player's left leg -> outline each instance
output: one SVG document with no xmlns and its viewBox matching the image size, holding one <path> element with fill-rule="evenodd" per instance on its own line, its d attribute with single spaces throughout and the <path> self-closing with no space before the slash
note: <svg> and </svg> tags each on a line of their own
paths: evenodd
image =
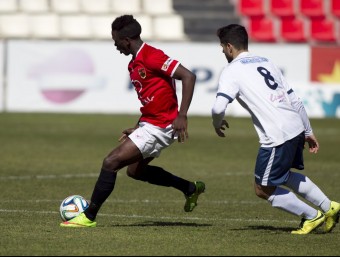
<svg viewBox="0 0 340 257">
<path fill-rule="evenodd" d="M 156 185 L 176 188 L 184 193 L 186 200 L 184 208 L 185 212 L 191 212 L 197 205 L 198 196 L 205 191 L 205 184 L 202 182 L 191 182 L 177 176 L 176 176 L 160 167 L 148 165 L 152 160 L 159 157 L 162 151 L 177 140 L 173 136 L 173 130 L 171 125 L 163 129 L 147 123 L 141 123 L 139 128 L 132 133 L 129 137 L 140 150 L 144 158 L 144 160 L 136 162 L 136 163 L 129 165 L 127 173 L 130 177 Z"/>
<path fill-rule="evenodd" d="M 167 187 L 172 187 L 181 191 L 185 195 L 186 199 L 186 203 L 184 209 L 187 212 L 191 212 L 197 205 L 198 196 L 205 191 L 205 186 L 203 182 L 191 182 L 175 175 L 163 169 L 164 168 L 148 165 L 155 158 L 148 158 L 134 164 L 128 166 L 127 172 L 128 176 L 134 179 L 150 183 L 150 184 Z"/>
</svg>

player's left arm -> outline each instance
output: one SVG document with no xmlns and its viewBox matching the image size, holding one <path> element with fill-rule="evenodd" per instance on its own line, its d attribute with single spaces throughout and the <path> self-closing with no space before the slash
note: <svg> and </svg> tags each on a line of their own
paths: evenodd
<svg viewBox="0 0 340 257">
<path fill-rule="evenodd" d="M 179 111 L 178 117 L 174 120 L 173 125 L 174 133 L 177 133 L 178 137 L 178 141 L 183 143 L 188 137 L 187 122 L 187 115 L 193 96 L 196 79 L 196 75 L 180 64 L 179 65 L 173 75 L 173 78 L 182 81 L 182 99 Z"/>
<path fill-rule="evenodd" d="M 309 146 L 309 151 L 316 154 L 318 152 L 319 148 L 320 147 L 317 139 L 313 132 L 308 115 L 301 100 L 300 100 L 292 89 L 291 88 L 288 92 L 289 99 L 293 107 L 299 114 L 303 122 L 305 128 L 306 140 Z"/>
</svg>

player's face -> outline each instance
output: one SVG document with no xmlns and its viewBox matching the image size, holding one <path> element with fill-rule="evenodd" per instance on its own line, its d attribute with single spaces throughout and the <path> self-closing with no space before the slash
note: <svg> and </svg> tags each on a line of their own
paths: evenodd
<svg viewBox="0 0 340 257">
<path fill-rule="evenodd" d="M 116 49 L 122 54 L 126 55 L 130 55 L 131 54 L 130 47 L 130 43 L 128 39 L 127 38 L 123 38 L 119 37 L 118 32 L 116 31 L 112 31 L 112 38 L 115 43 Z"/>
<path fill-rule="evenodd" d="M 231 46 L 230 44 L 221 43 L 222 49 L 223 47 L 223 52 L 225 55 L 229 63 L 233 61 L 233 58 Z"/>
</svg>

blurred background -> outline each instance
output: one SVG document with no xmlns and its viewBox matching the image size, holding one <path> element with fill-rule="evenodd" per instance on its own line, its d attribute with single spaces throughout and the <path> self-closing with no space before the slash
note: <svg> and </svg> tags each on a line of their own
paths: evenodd
<svg viewBox="0 0 340 257">
<path fill-rule="evenodd" d="M 197 85 L 190 113 L 197 115 L 209 115 L 215 97 L 219 74 L 227 63 L 215 33 L 219 27 L 234 23 L 243 24 L 248 30 L 251 42 L 249 50 L 256 54 L 266 56 L 277 64 L 303 100 L 311 117 L 340 117 L 340 0 L 0 0 L 0 112 L 48 112 L 71 113 L 138 113 L 140 104 L 129 81 L 127 65 L 131 58 L 121 55 L 117 52 L 111 39 L 111 23 L 117 17 L 124 14 L 133 14 L 143 27 L 142 37 L 144 41 L 161 49 L 170 56 L 177 59 L 197 74 Z M 240 106 L 236 105 L 228 109 L 229 115 L 238 116 L 248 116 Z M 182 87 L 178 82 L 178 91 Z"/>
</svg>

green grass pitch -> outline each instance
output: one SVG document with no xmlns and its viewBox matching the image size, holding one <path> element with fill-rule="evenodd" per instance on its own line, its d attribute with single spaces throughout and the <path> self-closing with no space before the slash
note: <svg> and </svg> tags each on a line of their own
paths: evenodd
<svg viewBox="0 0 340 257">
<path fill-rule="evenodd" d="M 174 256 L 178 255 L 191 256 L 262 255 L 313 256 L 339 255 L 340 225 L 330 234 L 323 234 L 321 230 L 305 236 L 293 236 L 289 232 L 299 226 L 299 218 L 273 208 L 266 202 L 257 198 L 253 191 L 253 171 L 259 145 L 257 136 L 249 118 L 229 118 L 230 127 L 224 140 L 216 136 L 209 117 L 189 117 L 189 140 L 184 144 L 175 143 L 152 163 L 189 180 L 203 180 L 208 190 L 199 198 L 199 206 L 190 214 L 183 212 L 184 196 L 174 189 L 158 187 L 128 178 L 124 169 L 120 171 L 114 191 L 102 208 L 97 219 L 98 227 L 93 229 L 60 229 L 59 205 L 66 196 L 79 193 L 89 200 L 102 162 L 109 151 L 115 147 L 123 129 L 133 127 L 139 117 L 126 115 L 11 114 L 5 113 L 0 116 L 0 255 L 39 255 L 52 256 L 73 255 Z M 312 124 L 321 146 L 320 153 L 316 155 L 305 153 L 306 174 L 332 199 L 339 201 L 340 169 L 340 119 L 313 119 Z"/>
</svg>

